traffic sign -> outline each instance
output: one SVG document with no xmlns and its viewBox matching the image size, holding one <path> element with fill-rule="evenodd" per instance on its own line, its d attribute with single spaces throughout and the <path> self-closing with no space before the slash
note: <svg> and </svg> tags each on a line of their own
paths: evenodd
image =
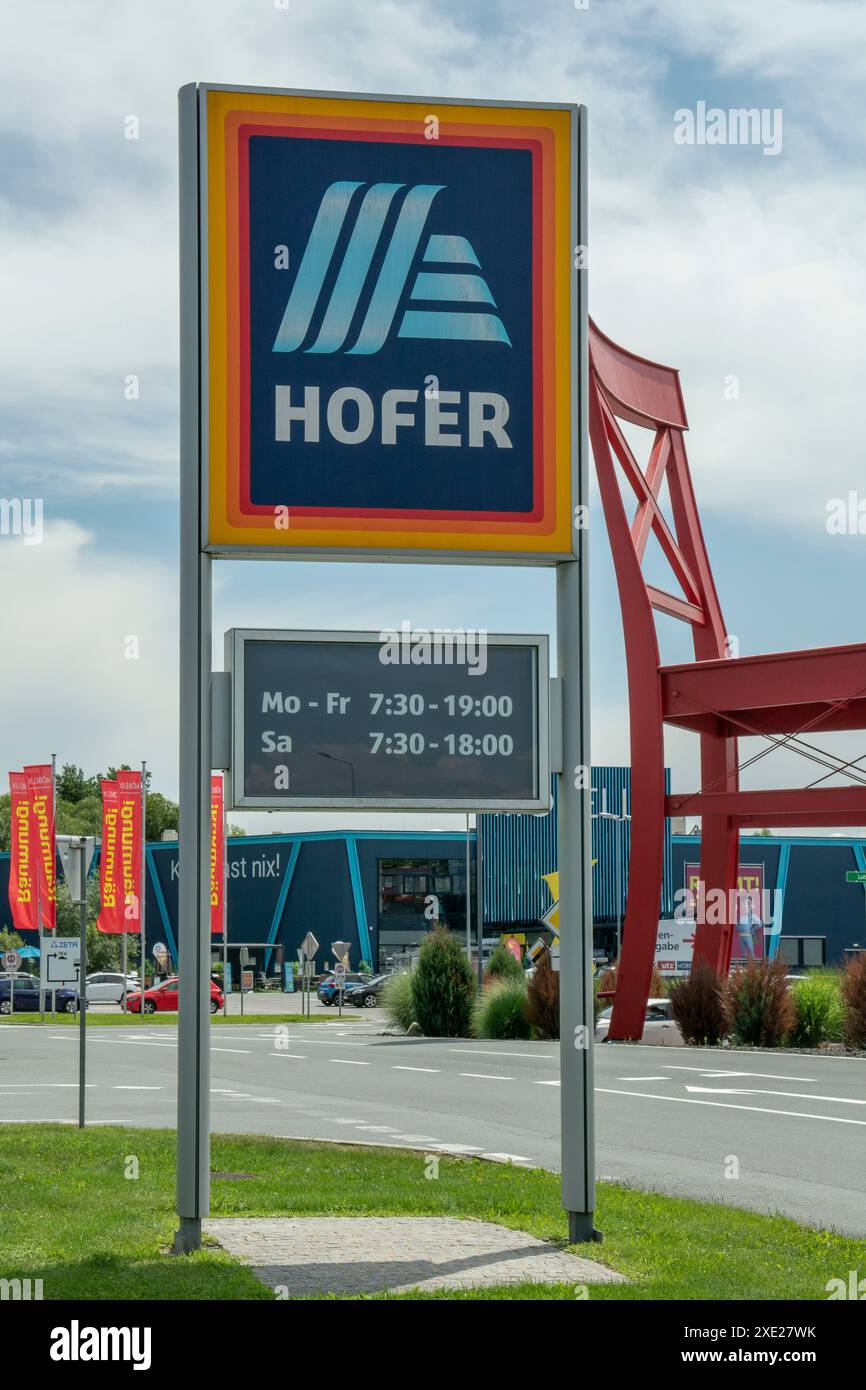
<svg viewBox="0 0 866 1390">
<path fill-rule="evenodd" d="M 226 634 L 226 666 L 232 676 L 232 736 L 230 802 L 234 807 L 264 809 L 323 808 L 548 810 L 550 803 L 548 708 L 548 645 L 546 636 L 408 630 L 371 632 L 232 630 Z"/>
<path fill-rule="evenodd" d="M 334 976 L 341 985 L 345 978 L 346 972 L 346 966 L 341 960 L 334 965 Z"/>
<path fill-rule="evenodd" d="M 96 837 L 88 836 L 84 837 L 60 835 L 56 837 L 57 850 L 60 857 L 64 877 L 73 903 L 81 903 L 86 896 L 86 882 L 95 851 Z M 83 844 L 84 848 L 83 884 L 82 881 L 82 860 L 81 849 Z"/>
<path fill-rule="evenodd" d="M 338 963 L 345 963 L 348 959 L 348 954 L 352 943 L 340 940 L 331 943 L 331 949 Z"/>
<path fill-rule="evenodd" d="M 40 976 L 41 988 L 45 990 L 67 986 L 77 986 L 79 982 L 80 962 L 80 941 L 79 937 L 65 938 L 43 935 L 40 940 L 41 953 L 40 958 Z"/>
<path fill-rule="evenodd" d="M 3 956 L 3 969 L 11 973 L 15 972 L 19 969 L 21 958 L 17 950 L 7 950 Z"/>
<path fill-rule="evenodd" d="M 308 932 L 302 942 L 299 952 L 299 958 L 313 961 L 319 948 L 319 942 L 311 932 Z"/>
<path fill-rule="evenodd" d="M 850 883 L 866 884 L 866 871 L 846 871 L 846 881 Z"/>
<path fill-rule="evenodd" d="M 576 338 L 573 303 L 578 108 L 220 89 L 198 86 L 199 157 L 207 178 L 199 225 L 200 298 L 204 306 L 201 417 L 206 459 L 201 531 L 210 552 L 258 556 L 390 555 L 543 562 L 573 557 L 572 448 L 579 427 L 570 400 Z"/>
</svg>

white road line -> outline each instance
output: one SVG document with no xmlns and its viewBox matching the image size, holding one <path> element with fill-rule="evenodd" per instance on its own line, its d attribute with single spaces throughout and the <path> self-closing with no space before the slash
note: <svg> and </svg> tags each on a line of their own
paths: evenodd
<svg viewBox="0 0 866 1390">
<path fill-rule="evenodd" d="M 432 1146 L 441 1151 L 458 1155 L 462 1154 L 477 1153 L 482 1153 L 482 1146 L 477 1146 L 452 1143 L 438 1143 Z"/>
<path fill-rule="evenodd" d="M 367 1066 L 371 1065 L 370 1063 L 354 1059 L 337 1059 L 331 1058 L 331 1062 L 335 1064 Z"/>
<path fill-rule="evenodd" d="M 866 1105 L 866 1100 L 822 1095 L 811 1093 L 798 1093 L 757 1088 L 712 1088 L 698 1087 L 686 1085 L 686 1089 L 691 1092 L 696 1091 L 714 1094 L 737 1095 L 767 1095 L 786 1098 L 799 1098 L 830 1103 L 840 1103 Z"/>
<path fill-rule="evenodd" d="M 440 1069 L 393 1064 L 392 1069 L 409 1071 L 411 1072 L 438 1073 Z"/>
<path fill-rule="evenodd" d="M 543 1054 L 539 1053 L 527 1054 L 520 1052 L 511 1052 L 476 1049 L 464 1049 L 452 1047 L 447 1051 L 467 1055 L 482 1055 L 505 1057 L 527 1058 L 533 1060 L 557 1060 L 557 1054 Z"/>
<path fill-rule="evenodd" d="M 797 1118 L 804 1118 L 827 1122 L 866 1126 L 866 1120 L 849 1119 L 844 1117 L 812 1114 L 807 1112 L 796 1112 L 756 1106 L 739 1105 L 731 1103 L 652 1094 L 621 1091 L 610 1088 L 597 1087 L 596 1090 L 601 1093 L 624 1095 L 644 1099 L 654 1099 L 664 1101 L 731 1109 L 754 1113 L 764 1113 Z"/>
<path fill-rule="evenodd" d="M 774 1079 L 811 1084 L 818 1084 L 817 1079 L 797 1077 L 788 1075 L 743 1071 L 711 1071 L 701 1068 L 680 1066 L 673 1064 L 662 1064 L 666 1070 L 682 1070 L 699 1072 L 702 1077 L 720 1079 L 743 1078 L 768 1079 Z"/>
<path fill-rule="evenodd" d="M 177 1049 L 178 1044 L 175 1042 L 164 1042 L 152 1040 L 126 1039 L 124 1045 L 132 1045 L 150 1047 L 165 1047 Z"/>
<path fill-rule="evenodd" d="M 458 1074 L 462 1077 L 473 1079 L 483 1079 L 503 1081 L 511 1081 L 515 1078 L 506 1076 L 485 1074 L 463 1073 Z"/>
<path fill-rule="evenodd" d="M 231 1048 L 215 1047 L 212 1045 L 210 1049 L 213 1052 L 237 1053 L 247 1055 L 250 1053 L 250 1049 L 241 1049 Z"/>
<path fill-rule="evenodd" d="M 440 1142 L 430 1136 L 397 1133 L 392 1136 L 395 1141 L 414 1144 L 423 1144 L 436 1145 Z"/>
<path fill-rule="evenodd" d="M 532 1084 L 544 1086 L 549 1086 L 560 1087 L 561 1083 L 560 1079 L 551 1080 L 534 1080 Z"/>
<path fill-rule="evenodd" d="M 149 1085 L 128 1085 L 113 1085 L 112 1090 L 137 1091 L 158 1091 L 164 1088 L 161 1086 Z"/>
<path fill-rule="evenodd" d="M 397 1132 L 394 1127 L 383 1125 L 373 1125 L 356 1122 L 357 1128 L 371 1132 L 394 1134 Z"/>
<path fill-rule="evenodd" d="M 28 1090 L 43 1088 L 78 1088 L 78 1081 L 66 1083 L 37 1083 L 33 1082 L 21 1083 L 0 1083 L 0 1091 L 11 1090 Z M 94 1088 L 95 1083 L 86 1083 L 86 1089 Z"/>
<path fill-rule="evenodd" d="M 674 1079 L 662 1075 L 656 1076 L 650 1075 L 648 1076 L 629 1076 L 616 1078 L 618 1081 L 627 1082 L 642 1082 L 647 1081 L 658 1082 Z"/>
<path fill-rule="evenodd" d="M 295 1054 L 291 1054 L 287 1052 L 273 1052 L 268 1055 L 275 1057 L 283 1057 L 296 1060 L 307 1060 L 306 1055 Z"/>
<path fill-rule="evenodd" d="M 363 1122 L 361 1122 L 354 1118 L 344 1118 L 324 1117 L 325 1122 L 343 1125 L 353 1125 L 355 1126 Z"/>
</svg>

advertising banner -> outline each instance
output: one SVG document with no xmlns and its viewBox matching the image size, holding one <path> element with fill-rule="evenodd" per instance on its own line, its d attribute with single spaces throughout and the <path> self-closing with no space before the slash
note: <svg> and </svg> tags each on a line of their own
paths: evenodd
<svg viewBox="0 0 866 1390">
<path fill-rule="evenodd" d="M 211 920 L 211 934 L 222 933 L 224 929 L 225 856 L 223 779 L 221 775 L 212 775 L 211 784 L 210 890 Z"/>
<path fill-rule="evenodd" d="M 36 895 L 38 868 L 36 844 L 27 782 L 23 772 L 9 772 L 10 796 L 10 841 L 11 855 L 9 885 L 9 899 L 15 931 L 38 931 Z"/>
<path fill-rule="evenodd" d="M 39 908 L 42 931 L 54 931 L 56 927 L 56 850 L 53 777 L 51 764 L 25 766 L 24 773 L 30 804 L 34 846 L 38 862 Z"/>
<path fill-rule="evenodd" d="M 764 892 L 764 863 L 738 863 L 736 900 L 729 905 L 725 922 L 733 922 L 735 929 L 732 952 L 732 964 L 739 964 L 748 959 L 763 959 L 765 955 L 765 927 L 768 931 L 773 924 L 767 896 Z M 690 863 L 685 866 L 687 896 L 686 903 L 689 916 L 694 921 L 700 877 L 700 864 Z"/>
<path fill-rule="evenodd" d="M 104 779 L 101 783 L 102 805 L 102 832 L 100 856 L 100 884 L 101 906 L 97 921 L 97 928 L 104 933 L 118 933 L 124 931 L 118 849 L 118 794 L 116 781 Z"/>
<path fill-rule="evenodd" d="M 122 916 L 120 930 L 128 932 L 140 932 L 142 875 L 142 783 L 140 771 L 118 771 L 117 778 L 118 824 L 118 857 Z"/>
</svg>

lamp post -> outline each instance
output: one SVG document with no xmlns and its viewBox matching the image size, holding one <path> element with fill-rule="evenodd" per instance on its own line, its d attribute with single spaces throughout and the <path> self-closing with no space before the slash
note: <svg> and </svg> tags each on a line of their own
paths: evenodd
<svg viewBox="0 0 866 1390">
<path fill-rule="evenodd" d="M 354 764 L 349 760 L 337 757 L 338 756 L 316 749 L 317 755 L 329 760 L 339 762 L 349 767 L 351 780 L 351 794 L 354 799 L 356 794 Z"/>
</svg>

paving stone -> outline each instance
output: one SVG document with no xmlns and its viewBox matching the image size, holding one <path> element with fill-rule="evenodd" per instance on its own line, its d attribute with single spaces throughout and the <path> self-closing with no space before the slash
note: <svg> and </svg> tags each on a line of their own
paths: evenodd
<svg viewBox="0 0 866 1390">
<path fill-rule="evenodd" d="M 229 1252 L 247 1263 L 261 1281 L 289 1297 L 390 1291 L 476 1288 L 526 1282 L 585 1284 L 622 1282 L 622 1276 L 591 1260 L 561 1250 L 527 1234 L 482 1221 L 429 1217 L 428 1218 L 208 1218 L 203 1228 Z"/>
</svg>

